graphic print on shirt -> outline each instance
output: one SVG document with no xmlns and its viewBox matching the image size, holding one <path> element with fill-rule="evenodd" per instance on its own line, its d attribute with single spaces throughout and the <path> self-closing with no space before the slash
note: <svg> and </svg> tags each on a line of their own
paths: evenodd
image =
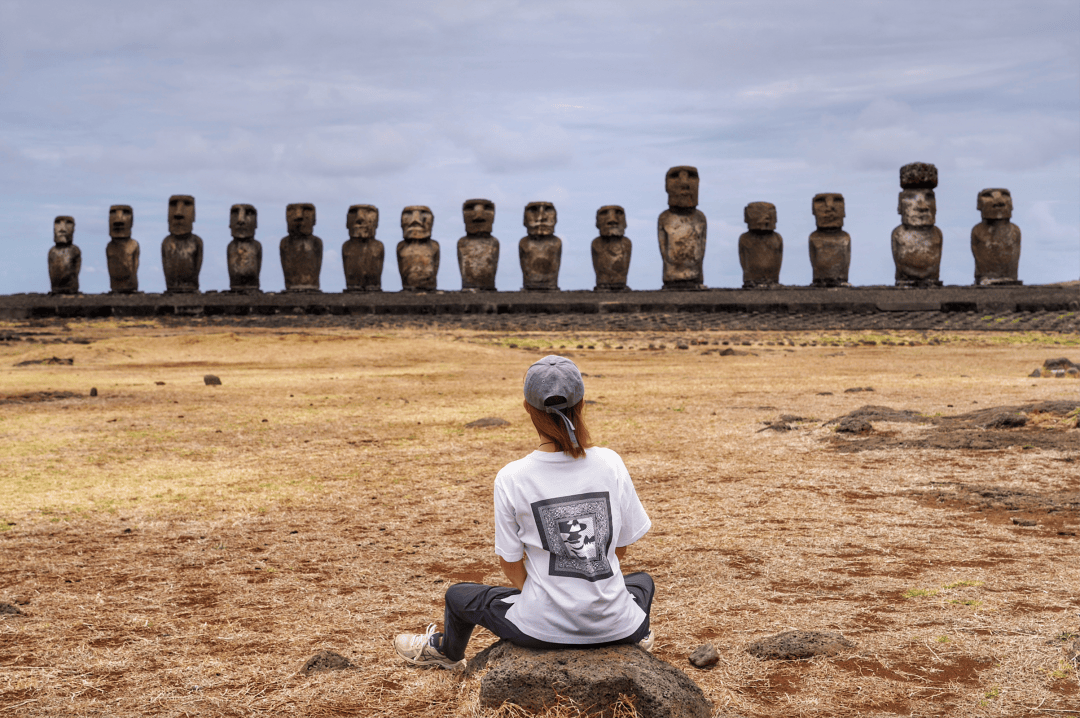
<svg viewBox="0 0 1080 718">
<path fill-rule="evenodd" d="M 598 581 L 615 575 L 606 556 L 612 536 L 610 498 L 608 492 L 596 492 L 548 499 L 532 503 L 531 507 L 543 549 L 550 553 L 549 575 L 584 579 L 588 581 Z"/>
</svg>

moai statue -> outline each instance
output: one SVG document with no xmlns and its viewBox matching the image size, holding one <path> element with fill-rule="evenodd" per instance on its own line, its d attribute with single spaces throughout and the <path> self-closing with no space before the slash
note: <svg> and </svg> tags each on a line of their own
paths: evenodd
<svg viewBox="0 0 1080 718">
<path fill-rule="evenodd" d="M 495 213 L 495 203 L 486 199 L 471 199 L 463 202 L 463 215 L 467 234 L 459 239 L 457 245 L 457 253 L 463 291 L 495 290 L 495 280 L 500 251 L 500 241 L 491 235 Z"/>
<path fill-rule="evenodd" d="M 616 205 L 608 205 L 598 209 L 596 215 L 596 226 L 601 234 L 592 241 L 591 248 L 592 260 L 596 278 L 596 285 L 593 291 L 619 291 L 628 289 L 626 283 L 632 248 L 632 241 L 625 236 L 626 220 L 624 209 Z"/>
<path fill-rule="evenodd" d="M 195 199 L 188 195 L 172 195 L 169 200 L 167 217 L 170 233 L 163 241 L 161 246 L 162 260 L 167 293 L 186 293 L 199 291 L 199 277 L 203 256 L 203 242 L 199 236 L 193 234 L 193 223 L 195 219 Z"/>
<path fill-rule="evenodd" d="M 558 276 L 561 264 L 562 240 L 553 234 L 557 220 L 557 212 L 552 202 L 529 202 L 524 209 L 524 225 L 529 233 L 519 241 L 519 259 L 523 277 L 523 291 L 558 291 Z"/>
<path fill-rule="evenodd" d="M 316 209 L 312 203 L 295 203 L 287 205 L 286 212 L 287 225 L 289 234 L 281 240 L 279 247 L 286 292 L 320 292 L 320 277 L 323 252 L 323 241 L 312 233 L 316 222 Z"/>
<path fill-rule="evenodd" d="M 227 248 L 227 262 L 230 281 L 230 291 L 244 293 L 260 291 L 260 278 L 262 259 L 262 244 L 255 239 L 255 233 L 257 226 L 257 209 L 249 204 L 233 204 L 230 210 L 230 230 L 233 238 Z"/>
<path fill-rule="evenodd" d="M 898 212 L 901 216 L 902 224 L 893 230 L 891 238 L 892 251 L 896 269 L 895 278 L 897 287 L 940 286 L 939 275 L 942 252 L 942 231 L 935 226 L 936 202 L 933 190 L 937 185 L 937 168 L 931 163 L 914 163 L 903 166 L 900 170 L 900 181 L 902 189 L 899 195 Z"/>
<path fill-rule="evenodd" d="M 739 259 L 743 270 L 743 288 L 769 287 L 778 286 L 783 254 L 783 241 L 781 235 L 775 231 L 777 218 L 775 205 L 768 202 L 751 202 L 744 208 L 744 219 L 750 230 L 740 236 L 738 246 Z"/>
<path fill-rule="evenodd" d="M 702 265 L 706 247 L 706 215 L 696 208 L 698 203 L 699 176 L 696 167 L 678 166 L 667 170 L 665 183 L 668 199 L 669 209 L 660 214 L 658 221 L 658 236 L 661 256 L 663 261 L 663 289 L 704 289 Z"/>
<path fill-rule="evenodd" d="M 403 291 L 416 291 L 435 290 L 437 286 L 437 276 L 440 260 L 440 248 L 438 242 L 431 239 L 433 224 L 433 213 L 427 206 L 409 206 L 402 209 L 401 224 L 404 240 L 398 243 L 396 252 Z"/>
<path fill-rule="evenodd" d="M 1010 222 L 1013 205 L 1010 190 L 1002 188 L 983 189 L 978 195 L 977 208 L 981 213 L 982 221 L 973 227 L 971 234 L 971 246 L 975 261 L 975 284 L 979 286 L 1023 284 L 1018 279 L 1018 266 L 1021 249 L 1021 229 Z"/>
<path fill-rule="evenodd" d="M 81 250 L 72 242 L 75 228 L 75 219 L 70 216 L 57 216 L 54 220 L 54 246 L 48 251 L 48 265 L 51 288 L 50 294 L 79 294 L 79 273 L 81 269 Z"/>
<path fill-rule="evenodd" d="M 130 205 L 112 205 L 109 212 L 109 229 L 111 238 L 106 247 L 107 265 L 110 278 L 111 293 L 133 293 L 138 291 L 138 283 L 137 274 L 139 265 L 140 249 L 138 242 L 131 238 L 133 219 L 133 211 Z"/>
<path fill-rule="evenodd" d="M 813 286 L 826 287 L 850 286 L 848 279 L 851 254 L 851 239 L 849 234 L 842 229 L 845 212 L 844 195 L 837 193 L 821 193 L 814 196 L 812 203 L 812 211 L 815 218 L 817 228 L 809 237 L 809 251 L 813 274 Z"/>
<path fill-rule="evenodd" d="M 378 209 L 374 205 L 359 204 L 350 206 L 347 213 L 346 224 L 350 238 L 342 245 L 342 257 L 346 283 L 346 292 L 381 291 L 381 279 L 384 263 L 385 251 L 383 243 L 375 238 L 379 217 Z"/>
</svg>

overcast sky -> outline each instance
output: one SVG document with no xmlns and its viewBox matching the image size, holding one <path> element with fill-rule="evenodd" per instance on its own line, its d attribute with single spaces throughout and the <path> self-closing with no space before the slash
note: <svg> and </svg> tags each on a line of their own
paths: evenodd
<svg viewBox="0 0 1080 718">
<path fill-rule="evenodd" d="M 2 0 L 0 21 L 0 293 L 48 292 L 47 258 L 54 215 L 73 214 L 83 259 L 81 289 L 90 294 L 109 290 L 105 258 L 108 205 L 132 204 L 141 251 L 140 289 L 163 291 L 160 252 L 169 194 L 193 194 L 197 203 L 195 230 L 205 241 L 202 290 L 226 290 L 229 205 L 248 202 L 259 209 L 258 239 L 264 244 L 263 290 L 284 288 L 278 252 L 288 202 L 314 202 L 325 251 L 321 287 L 338 292 L 345 286 L 340 254 L 349 204 L 372 203 L 381 209 L 378 237 L 388 246 L 383 288 L 400 289 L 395 253 L 401 207 L 425 203 L 435 212 L 434 237 L 441 245 L 440 289 L 461 288 L 455 246 L 464 232 L 461 201 L 479 196 L 496 201 L 495 233 L 503 246 L 496 285 L 507 291 L 522 287 L 516 249 L 527 201 L 554 201 L 564 248 L 560 287 L 589 290 L 595 285 L 589 251 L 598 206 L 623 204 L 634 249 L 628 284 L 637 290 L 661 287 L 656 218 L 666 207 L 663 176 L 670 165 L 696 164 L 701 176 L 700 207 L 709 220 L 704 282 L 722 288 L 742 285 L 736 247 L 748 201 L 773 201 L 785 244 L 782 283 L 810 284 L 807 237 L 814 228 L 810 199 L 817 192 L 843 192 L 852 242 L 851 283 L 877 286 L 894 282 L 888 236 L 897 223 L 898 167 L 913 161 L 933 162 L 939 171 L 937 223 L 945 235 L 941 278 L 948 284 L 972 284 L 971 227 L 979 221 L 975 196 L 984 187 L 1008 187 L 1016 201 L 1013 220 L 1024 232 L 1019 278 L 1031 285 L 1080 278 L 1080 2 L 1072 0 L 837 1 L 826 3 L 651 0 L 484 0 L 413 2 L 66 2 Z"/>
</svg>

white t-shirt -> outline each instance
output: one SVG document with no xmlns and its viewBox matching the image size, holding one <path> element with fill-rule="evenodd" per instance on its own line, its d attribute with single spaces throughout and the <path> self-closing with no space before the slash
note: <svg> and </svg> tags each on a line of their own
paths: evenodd
<svg viewBox="0 0 1080 718">
<path fill-rule="evenodd" d="M 627 591 L 614 549 L 632 544 L 649 530 L 651 523 L 640 502 L 622 459 L 610 448 L 587 448 L 585 457 L 575 459 L 563 453 L 534 452 L 505 466 L 496 477 L 494 491 L 496 553 L 509 563 L 519 561 L 525 553 L 527 576 L 523 590 L 505 616 L 524 633 L 549 643 L 590 644 L 622 639 L 632 634 L 645 619 L 645 614 Z"/>
</svg>

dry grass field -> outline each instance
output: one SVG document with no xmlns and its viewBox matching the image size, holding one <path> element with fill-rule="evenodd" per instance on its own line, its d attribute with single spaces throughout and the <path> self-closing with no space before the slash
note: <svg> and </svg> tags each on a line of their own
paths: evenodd
<svg viewBox="0 0 1080 718">
<path fill-rule="evenodd" d="M 521 378 L 529 363 L 548 352 L 570 354 L 584 372 L 593 437 L 623 456 L 654 526 L 629 552 L 623 570 L 648 570 L 658 583 L 653 615 L 657 656 L 687 671 L 715 704 L 717 716 L 1060 716 L 1080 714 L 1077 668 L 1066 650 L 1080 632 L 1080 441 L 1076 413 L 1030 412 L 1024 427 L 988 429 L 952 417 L 994 407 L 1080 399 L 1080 380 L 1028 378 L 1047 357 L 1080 358 L 1080 340 L 1074 336 L 788 333 L 513 335 L 444 330 L 202 329 L 145 322 L 2 325 L 40 340 L 0 342 L 0 572 L 0 624 L 0 716 L 517 716 L 517 708 L 482 709 L 477 679 L 405 666 L 392 652 L 391 637 L 441 619 L 442 592 L 456 580 L 501 582 L 492 545 L 491 484 L 498 469 L 537 445 L 521 403 Z M 792 628 L 840 631 L 856 645 L 845 654 L 794 662 L 761 662 L 744 651 L 753 640 Z M 926 421 L 876 421 L 871 434 L 840 434 L 826 422 L 868 404 L 911 411 Z M 324 647 L 348 657 L 353 668 L 299 676 L 305 660 Z M 721 661 L 709 671 L 693 669 L 685 657 L 706 640 L 716 643 Z M 470 430 L 465 424 L 494 415 L 510 425 Z M 469 655 L 494 641 L 479 629 Z M 72 364 L 19 364 L 55 356 Z M 204 385 L 204 374 L 220 376 L 221 386 Z M 575 716 L 565 704 L 549 715 Z"/>
</svg>

